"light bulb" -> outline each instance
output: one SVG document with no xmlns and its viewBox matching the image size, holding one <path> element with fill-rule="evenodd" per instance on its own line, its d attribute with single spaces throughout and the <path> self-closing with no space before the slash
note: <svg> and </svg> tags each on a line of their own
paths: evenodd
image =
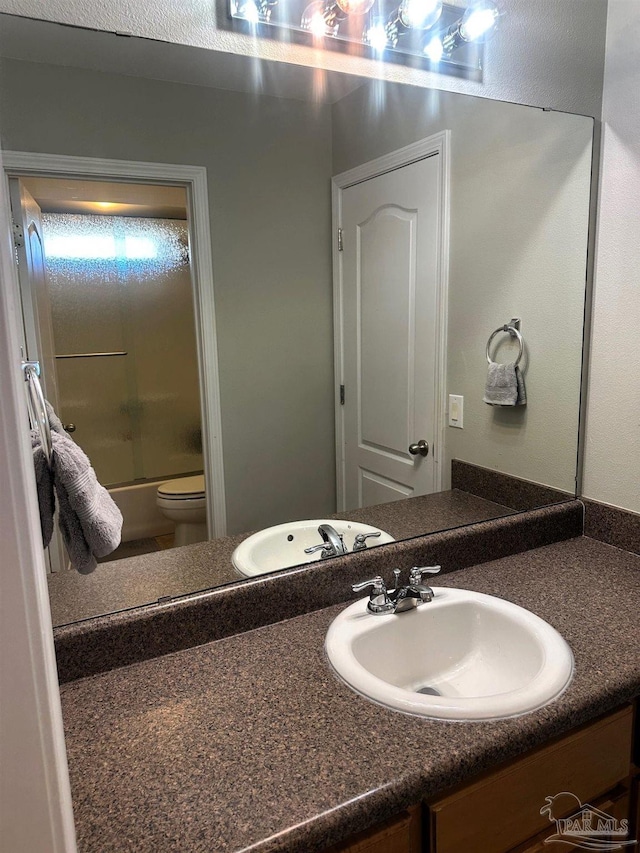
<svg viewBox="0 0 640 853">
<path fill-rule="evenodd" d="M 468 8 L 463 17 L 459 29 L 460 35 L 464 41 L 471 42 L 483 42 L 489 39 L 495 31 L 500 14 L 499 10 L 495 3 L 490 0 L 481 0 Z"/>
<path fill-rule="evenodd" d="M 431 62 L 438 63 L 442 58 L 444 50 L 441 38 L 438 36 L 433 36 L 425 45 L 423 49 L 424 54 L 426 55 Z"/>
<path fill-rule="evenodd" d="M 302 15 L 301 22 L 301 28 L 310 32 L 316 37 L 335 36 L 338 31 L 339 22 L 334 15 L 327 14 L 327 4 L 321 0 L 315 0 L 305 8 Z"/>
<path fill-rule="evenodd" d="M 385 22 L 381 19 L 373 20 L 371 25 L 366 29 L 364 37 L 365 42 L 369 44 L 374 50 L 381 53 L 386 49 L 389 43 L 387 30 Z"/>
<path fill-rule="evenodd" d="M 260 13 L 257 4 L 252 0 L 241 0 L 238 2 L 234 3 L 233 13 L 238 16 L 243 18 L 251 23 L 256 24 L 260 22 Z"/>
<path fill-rule="evenodd" d="M 375 0 L 336 0 L 338 7 L 347 15 L 353 15 L 357 16 L 366 14 L 371 9 L 374 4 Z"/>
<path fill-rule="evenodd" d="M 442 0 L 402 0 L 398 12 L 398 16 L 402 25 L 408 28 L 423 29 L 428 29 L 434 25 L 439 19 L 441 15 L 443 6 Z"/>
</svg>

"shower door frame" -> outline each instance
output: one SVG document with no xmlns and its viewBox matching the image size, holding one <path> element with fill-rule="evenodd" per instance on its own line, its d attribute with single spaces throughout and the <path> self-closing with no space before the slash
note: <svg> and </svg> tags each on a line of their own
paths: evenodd
<svg viewBox="0 0 640 853">
<path fill-rule="evenodd" d="M 209 199 L 206 168 L 201 166 L 83 157 L 6 150 L 2 153 L 5 187 L 8 196 L 10 179 L 30 176 L 100 180 L 180 186 L 186 190 L 187 198 L 191 274 L 197 347 L 207 511 L 207 525 L 209 538 L 225 536 L 227 527 L 225 494 L 219 373 Z"/>
</svg>

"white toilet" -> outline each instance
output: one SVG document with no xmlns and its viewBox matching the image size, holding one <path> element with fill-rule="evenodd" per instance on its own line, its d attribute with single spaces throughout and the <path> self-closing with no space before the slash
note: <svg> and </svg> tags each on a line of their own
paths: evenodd
<svg viewBox="0 0 640 853">
<path fill-rule="evenodd" d="M 203 474 L 166 481 L 158 486 L 156 502 L 158 507 L 164 516 L 175 523 L 175 547 L 187 545 L 207 540 L 205 479 Z"/>
</svg>

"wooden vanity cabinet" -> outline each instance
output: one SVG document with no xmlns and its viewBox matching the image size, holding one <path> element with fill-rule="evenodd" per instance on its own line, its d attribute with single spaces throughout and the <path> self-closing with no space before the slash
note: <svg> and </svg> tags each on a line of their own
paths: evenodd
<svg viewBox="0 0 640 853">
<path fill-rule="evenodd" d="M 566 844 L 544 844 L 544 839 L 556 833 L 556 827 L 549 814 L 540 814 L 549 797 L 553 817 L 562 818 L 571 815 L 586 803 L 620 819 L 630 819 L 632 772 L 633 709 L 630 705 L 581 727 L 508 764 L 427 804 L 425 835 L 428 853 L 508 853 L 533 853 L 540 850 L 568 849 Z"/>
<path fill-rule="evenodd" d="M 544 745 L 509 763 L 420 806 L 415 806 L 392 819 L 331 848 L 325 853 L 548 853 L 581 849 L 562 843 L 545 843 L 556 831 L 556 823 L 540 811 L 550 797 L 554 817 L 567 817 L 578 809 L 578 800 L 617 819 L 629 821 L 629 840 L 640 836 L 640 742 L 638 732 L 640 717 L 630 704 Z M 565 798 L 552 799 L 566 791 Z M 634 725 L 636 730 L 634 752 Z"/>
<path fill-rule="evenodd" d="M 341 845 L 331 848 L 325 853 L 422 853 L 421 824 L 421 806 L 416 806 L 406 810 L 396 817 L 356 836 Z"/>
<path fill-rule="evenodd" d="M 434 800 L 407 810 L 397 817 L 356 836 L 325 853 L 561 853 L 570 849 L 566 843 L 544 843 L 557 829 L 547 814 L 540 813 L 547 799 L 565 792 L 619 820 L 629 820 L 629 839 L 637 838 L 640 833 L 640 764 L 638 760 L 640 715 L 634 715 L 634 707 L 629 705 L 573 731 Z M 576 810 L 578 801 L 566 796 L 550 802 L 556 818 L 567 817 Z M 631 752 L 636 725 L 636 753 Z"/>
</svg>

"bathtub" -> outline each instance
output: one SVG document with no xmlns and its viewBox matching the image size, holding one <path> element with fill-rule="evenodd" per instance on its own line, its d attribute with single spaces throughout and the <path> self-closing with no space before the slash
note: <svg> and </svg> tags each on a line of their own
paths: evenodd
<svg viewBox="0 0 640 853">
<path fill-rule="evenodd" d="M 121 511 L 124 519 L 121 542 L 125 542 L 172 533 L 174 529 L 172 522 L 164 516 L 156 506 L 156 498 L 157 488 L 160 482 L 166 481 L 160 480 L 121 486 L 108 489 L 109 493 Z"/>
</svg>

